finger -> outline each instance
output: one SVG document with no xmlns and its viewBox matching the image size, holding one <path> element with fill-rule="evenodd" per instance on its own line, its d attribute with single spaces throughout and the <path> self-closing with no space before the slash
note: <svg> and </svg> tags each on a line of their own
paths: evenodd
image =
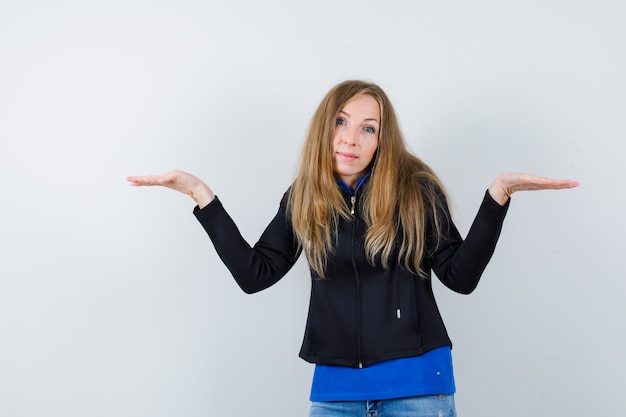
<svg viewBox="0 0 626 417">
<path fill-rule="evenodd" d="M 533 178 L 527 177 L 524 182 L 519 183 L 512 187 L 515 191 L 523 191 L 525 190 L 530 191 L 541 190 L 558 189 L 562 189 L 573 188 L 579 185 L 578 181 L 566 180 L 562 180 L 539 177 L 535 177 Z"/>
<path fill-rule="evenodd" d="M 559 184 L 559 188 L 574 188 L 580 185 L 581 184 L 577 181 L 571 180 L 560 180 Z"/>
<path fill-rule="evenodd" d="M 137 186 L 143 186 L 160 185 L 161 181 L 159 180 L 160 176 L 130 176 L 125 179 L 130 182 L 130 185 Z"/>
<path fill-rule="evenodd" d="M 546 179 L 545 183 L 540 184 L 545 186 L 545 188 L 558 189 L 569 188 L 573 188 L 579 185 L 580 184 L 576 181 L 569 180 L 553 179 Z"/>
</svg>

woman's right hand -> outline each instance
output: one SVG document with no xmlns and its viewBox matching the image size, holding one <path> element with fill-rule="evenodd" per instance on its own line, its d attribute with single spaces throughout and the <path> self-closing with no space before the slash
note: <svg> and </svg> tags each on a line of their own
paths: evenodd
<svg viewBox="0 0 626 417">
<path fill-rule="evenodd" d="M 201 209 L 209 204 L 215 197 L 211 189 L 201 180 L 193 175 L 183 171 L 175 170 L 165 174 L 146 176 L 130 176 L 125 179 L 133 186 L 163 186 L 180 192 L 189 195 L 197 204 Z"/>
</svg>

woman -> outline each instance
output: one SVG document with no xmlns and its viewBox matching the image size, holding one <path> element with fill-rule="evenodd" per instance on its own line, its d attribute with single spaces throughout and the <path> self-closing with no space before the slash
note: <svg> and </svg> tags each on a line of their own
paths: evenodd
<svg viewBox="0 0 626 417">
<path fill-rule="evenodd" d="M 180 171 L 154 176 L 128 177 L 134 186 L 161 185 L 188 194 L 198 203 L 194 213 L 211 238 L 219 255 L 243 290 L 250 293 L 262 290 L 274 284 L 288 272 L 303 251 L 311 268 L 312 284 L 308 318 L 300 356 L 316 365 L 311 394 L 311 416 L 454 416 L 454 379 L 452 371 L 451 343 L 436 305 L 430 281 L 431 271 L 448 287 L 457 292 L 468 293 L 473 291 L 494 250 L 511 196 L 515 191 L 569 188 L 577 186 L 578 182 L 543 178 L 525 174 L 508 173 L 497 176 L 489 188 L 467 237 L 463 240 L 451 220 L 443 186 L 432 170 L 406 149 L 392 105 L 383 90 L 375 84 L 359 81 L 346 81 L 335 86 L 322 101 L 312 119 L 305 141 L 298 176 L 282 199 L 278 213 L 253 248 L 248 245 L 210 188 L 193 175 Z"/>
</svg>

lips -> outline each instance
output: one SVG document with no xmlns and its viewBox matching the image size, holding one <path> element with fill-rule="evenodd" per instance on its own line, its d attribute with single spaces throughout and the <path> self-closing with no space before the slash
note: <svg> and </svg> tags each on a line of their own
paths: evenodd
<svg viewBox="0 0 626 417">
<path fill-rule="evenodd" d="M 339 157 L 341 159 L 347 162 L 350 162 L 355 160 L 358 158 L 355 154 L 347 152 L 337 152 L 337 154 Z"/>
</svg>

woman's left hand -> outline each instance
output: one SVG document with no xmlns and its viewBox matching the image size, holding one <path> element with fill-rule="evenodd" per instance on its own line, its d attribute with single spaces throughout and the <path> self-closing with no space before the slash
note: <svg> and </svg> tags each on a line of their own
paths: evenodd
<svg viewBox="0 0 626 417">
<path fill-rule="evenodd" d="M 578 181 L 568 180 L 564 180 L 541 177 L 529 174 L 508 172 L 501 174 L 496 178 L 489 188 L 490 195 L 501 205 L 505 204 L 513 193 L 518 191 L 535 190 L 558 189 L 573 188 L 579 185 Z"/>
</svg>

